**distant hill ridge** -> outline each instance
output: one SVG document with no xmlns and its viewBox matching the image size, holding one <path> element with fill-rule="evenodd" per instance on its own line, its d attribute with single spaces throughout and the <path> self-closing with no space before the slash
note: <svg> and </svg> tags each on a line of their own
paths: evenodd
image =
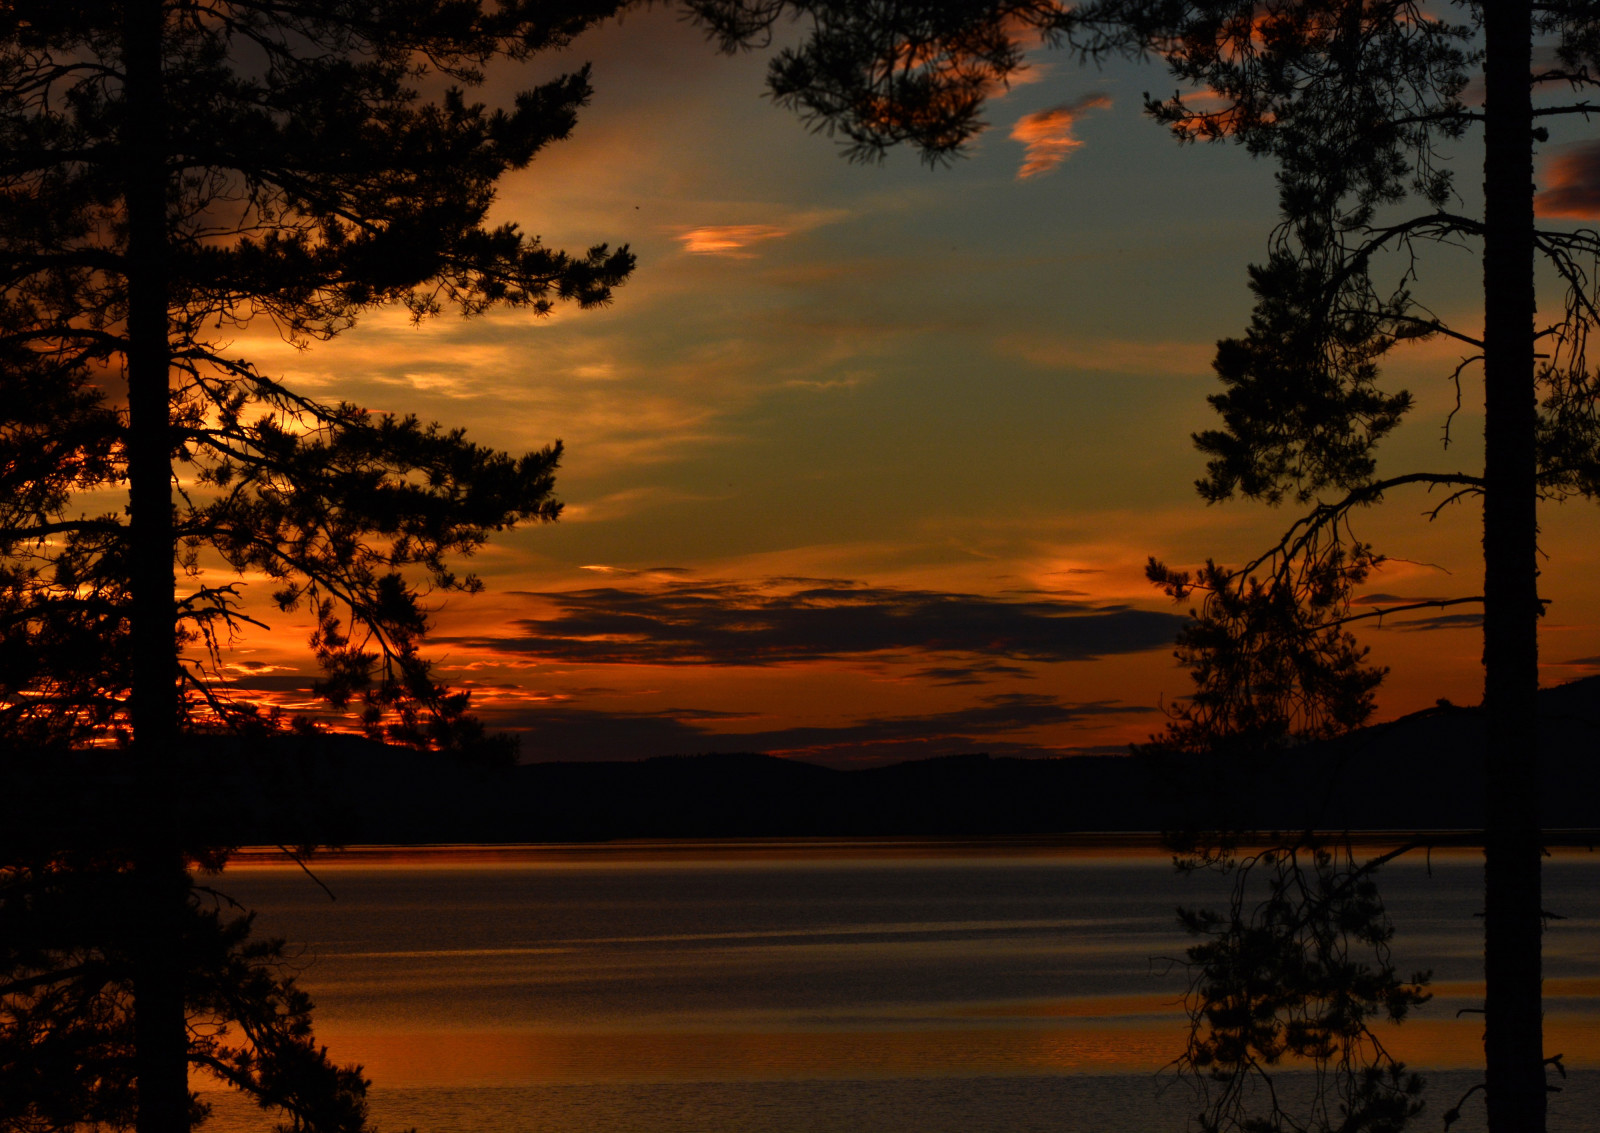
<svg viewBox="0 0 1600 1133">
<path fill-rule="evenodd" d="M 323 840 L 360 843 L 583 841 L 620 838 L 925 835 L 1008 835 L 1155 830 L 1174 825 L 1205 791 L 1216 791 L 1241 824 L 1273 828 L 1470 829 L 1482 825 L 1484 752 L 1482 717 L 1479 709 L 1443 705 L 1276 756 L 1260 772 L 1233 779 L 1197 763 L 1138 756 L 1086 756 L 1051 759 L 994 758 L 980 753 L 845 770 L 754 753 L 669 756 L 618 762 L 539 762 L 496 771 L 462 769 L 433 756 L 348 737 L 288 741 L 301 747 L 281 754 L 308 776 L 292 792 L 303 805 L 291 823 L 277 806 L 257 806 L 248 822 L 266 842 L 294 840 L 294 824 L 310 823 Z M 1600 676 L 1541 691 L 1544 825 L 1550 829 L 1600 828 Z"/>
<path fill-rule="evenodd" d="M 464 767 L 441 757 L 342 734 L 202 741 L 186 754 L 196 765 L 180 805 L 197 844 L 382 844 L 594 841 L 606 839 L 835 836 L 962 836 L 1154 831 L 1196 820 L 1260 829 L 1470 830 L 1481 826 L 1484 801 L 1484 738 L 1479 709 L 1444 705 L 1276 755 L 1257 768 L 1153 753 L 1049 759 L 994 758 L 980 753 L 845 770 L 755 753 L 668 756 L 617 762 L 541 762 L 494 770 Z M 100 748 L 31 760 L 15 752 L 0 760 L 0 794 L 13 801 L 0 840 L 11 845 L 118 844 L 129 819 L 126 801 L 132 777 L 122 752 Z M 1543 822 L 1551 830 L 1600 830 L 1600 676 L 1541 691 Z"/>
</svg>

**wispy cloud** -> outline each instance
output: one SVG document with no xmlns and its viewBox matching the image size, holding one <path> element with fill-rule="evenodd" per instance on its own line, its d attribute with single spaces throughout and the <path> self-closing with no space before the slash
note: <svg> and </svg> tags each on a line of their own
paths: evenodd
<svg viewBox="0 0 1600 1133">
<path fill-rule="evenodd" d="M 1027 179 L 1053 170 L 1068 158 L 1083 142 L 1072 134 L 1077 121 L 1087 110 L 1111 107 L 1113 101 L 1105 94 L 1091 94 L 1070 103 L 1025 115 L 1013 126 L 1010 137 L 1026 146 L 1023 161 L 1017 175 L 1019 179 Z"/>
<path fill-rule="evenodd" d="M 774 222 L 720 225 L 707 225 L 676 229 L 676 237 L 686 252 L 697 255 L 713 255 L 747 259 L 756 253 L 747 250 L 753 246 L 797 235 L 847 218 L 851 214 L 845 209 L 812 209 L 787 213 L 778 217 Z"/>
<path fill-rule="evenodd" d="M 792 235 L 793 229 L 771 225 L 725 225 L 693 228 L 680 234 L 679 238 L 686 252 L 705 255 L 750 255 L 742 251 L 747 246 Z"/>
<path fill-rule="evenodd" d="M 938 591 L 867 586 L 844 580 L 772 579 L 761 585 L 731 581 L 667 581 L 649 588 L 606 587 L 525 594 L 553 610 L 550 616 L 514 620 L 514 633 L 438 640 L 507 655 L 536 656 L 569 663 L 754 667 L 875 655 L 970 656 L 1041 662 L 1080 660 L 1167 647 L 1186 618 L 1173 614 L 1043 596 L 1015 599 Z"/>
<path fill-rule="evenodd" d="M 674 566 L 661 566 L 642 569 L 625 568 L 606 564 L 583 564 L 578 569 L 588 572 L 630 578 L 661 576 L 675 576 L 688 575 L 693 573 L 689 568 Z"/>
<path fill-rule="evenodd" d="M 1408 617 L 1398 614 L 1391 617 L 1382 616 L 1387 609 L 1397 607 L 1409 613 L 1413 607 L 1431 604 L 1443 606 L 1452 603 L 1453 599 L 1437 596 L 1413 596 L 1384 592 L 1368 592 L 1351 599 L 1355 608 L 1368 607 L 1366 613 L 1379 615 L 1372 628 L 1412 632 L 1476 628 L 1482 625 L 1482 612 L 1438 614 L 1421 617 Z"/>
<path fill-rule="evenodd" d="M 1544 166 L 1542 179 L 1547 187 L 1536 196 L 1536 210 L 1539 215 L 1552 218 L 1585 219 L 1600 218 L 1600 142 L 1588 142 L 1564 147 L 1552 154 Z"/>
</svg>

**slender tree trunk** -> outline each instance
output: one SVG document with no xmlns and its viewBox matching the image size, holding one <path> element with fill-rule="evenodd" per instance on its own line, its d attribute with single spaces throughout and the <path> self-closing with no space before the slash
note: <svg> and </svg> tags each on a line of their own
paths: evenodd
<svg viewBox="0 0 1600 1133">
<path fill-rule="evenodd" d="M 123 125 L 127 241 L 128 339 L 126 362 L 129 401 L 128 468 L 130 491 L 132 678 L 130 711 L 139 805 L 133 872 L 139 922 L 133 926 L 135 1062 L 138 1084 L 137 1133 L 182 1133 L 188 1128 L 187 1035 L 184 998 L 183 928 L 189 891 L 177 807 L 177 665 L 175 631 L 173 502 L 170 464 L 166 132 L 163 68 L 164 0 L 124 0 L 123 57 L 127 119 Z"/>
<path fill-rule="evenodd" d="M 1484 651 L 1488 765 L 1486 833 L 1485 938 L 1487 1107 L 1490 1133 L 1542 1133 L 1545 1127 L 1546 1097 L 1542 1042 L 1539 782 L 1537 739 L 1537 511 L 1533 318 L 1535 306 L 1534 279 L 1530 5 L 1524 0 L 1489 0 L 1485 5 L 1485 337 L 1486 437 L 1484 516 L 1485 598 Z"/>
</svg>

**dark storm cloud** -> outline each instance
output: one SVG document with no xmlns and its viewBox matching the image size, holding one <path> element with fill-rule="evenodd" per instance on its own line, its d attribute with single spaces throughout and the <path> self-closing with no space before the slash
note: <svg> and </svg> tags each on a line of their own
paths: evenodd
<svg viewBox="0 0 1600 1133">
<path fill-rule="evenodd" d="M 309 674 L 266 674 L 240 678 L 227 682 L 227 687 L 234 689 L 248 691 L 281 692 L 310 692 L 317 677 Z"/>
<path fill-rule="evenodd" d="M 1477 628 L 1482 626 L 1482 615 L 1479 613 L 1439 615 L 1412 620 L 1384 622 L 1382 628 L 1406 631 L 1426 631 Z"/>
<path fill-rule="evenodd" d="M 956 739 L 970 745 L 985 737 L 1033 727 L 1079 721 L 1090 717 L 1154 711 L 1109 701 L 1065 703 L 1050 695 L 1027 693 L 1007 693 L 983 697 L 977 705 L 933 715 L 870 718 L 850 725 L 832 727 L 804 726 L 762 733 L 770 747 L 784 751 L 863 744 Z"/>
<path fill-rule="evenodd" d="M 547 706 L 483 712 L 489 724 L 521 733 L 523 759 L 539 760 L 633 759 L 672 754 L 751 751 L 802 757 L 830 763 L 876 763 L 985 750 L 992 754 L 1057 755 L 1065 752 L 1032 743 L 1012 734 L 1038 726 L 1157 711 L 1110 701 L 1067 703 L 1047 695 L 1014 693 L 986 697 L 971 707 L 924 716 L 871 717 L 847 725 L 797 727 L 733 734 L 709 732 L 697 720 L 723 718 L 714 714 L 669 709 L 658 712 L 614 713 L 564 706 Z"/>
<path fill-rule="evenodd" d="M 556 616 L 516 620 L 511 634 L 438 639 L 445 642 L 575 663 L 765 665 L 897 652 L 980 655 L 1018 661 L 1059 662 L 1167 647 L 1187 619 L 1175 614 L 1046 597 L 1013 600 L 969 594 L 866 586 L 838 580 L 780 579 L 763 586 L 727 581 L 672 581 L 650 588 L 601 587 L 530 595 L 556 606 Z"/>
<path fill-rule="evenodd" d="M 994 662 L 977 662 L 969 664 L 957 663 L 926 667 L 910 673 L 913 678 L 922 678 L 933 684 L 946 686 L 983 684 L 996 677 L 1033 679 L 1035 674 L 1025 667 Z"/>
</svg>

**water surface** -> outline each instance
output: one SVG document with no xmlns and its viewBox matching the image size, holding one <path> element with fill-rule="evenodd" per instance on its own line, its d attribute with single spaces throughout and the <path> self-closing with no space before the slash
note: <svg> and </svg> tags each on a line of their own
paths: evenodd
<svg viewBox="0 0 1600 1133">
<path fill-rule="evenodd" d="M 354 855 L 313 865 L 337 899 L 331 901 L 292 864 L 254 862 L 229 871 L 223 886 L 259 913 L 260 930 L 296 941 L 300 980 L 318 1002 L 318 1033 L 337 1059 L 362 1062 L 373 1081 L 373 1108 L 383 1125 L 436 1133 L 725 1130 L 731 1133 L 933 1130 L 1182 1130 L 1193 1103 L 1187 1087 L 1160 1072 L 1183 1047 L 1183 936 L 1173 915 L 1177 905 L 1217 905 L 1223 891 L 1213 875 L 1179 876 L 1159 852 L 1054 842 L 820 841 L 641 845 Z M 1389 867 L 1384 888 L 1400 931 L 1394 950 L 1402 968 L 1432 968 L 1438 998 L 1386 1040 L 1414 1065 L 1433 1069 L 1436 1115 L 1476 1079 L 1481 1021 L 1455 1012 L 1479 1003 L 1479 865 L 1470 855 L 1436 856 Z M 1593 856 L 1566 854 L 1546 866 L 1547 906 L 1566 915 L 1547 936 L 1548 1044 L 1575 1074 L 1555 1101 L 1551 1130 L 1600 1132 L 1600 865 Z M 242 1128 L 249 1110 L 228 1106 L 217 1124 Z M 1471 1105 L 1457 1131 L 1482 1127 Z"/>
</svg>

